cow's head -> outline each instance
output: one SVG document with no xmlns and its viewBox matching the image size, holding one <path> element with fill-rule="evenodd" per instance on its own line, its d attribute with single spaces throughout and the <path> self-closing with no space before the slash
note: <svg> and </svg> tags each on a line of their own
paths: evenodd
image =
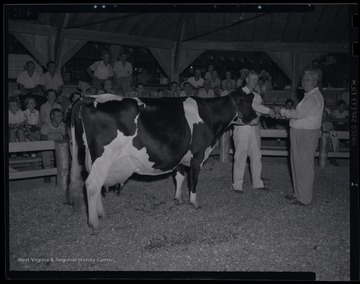
<svg viewBox="0 0 360 284">
<path fill-rule="evenodd" d="M 253 110 L 252 106 L 252 102 L 254 97 L 254 93 L 247 94 L 241 89 L 243 88 L 238 88 L 231 92 L 230 94 L 236 106 L 237 116 L 244 124 L 248 124 L 257 117 L 256 112 Z"/>
</svg>

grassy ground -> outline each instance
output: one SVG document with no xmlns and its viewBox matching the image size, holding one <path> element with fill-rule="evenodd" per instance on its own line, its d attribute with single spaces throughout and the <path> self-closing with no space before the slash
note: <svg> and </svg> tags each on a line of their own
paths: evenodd
<svg viewBox="0 0 360 284">
<path fill-rule="evenodd" d="M 209 159 L 200 174 L 197 199 L 203 208 L 195 210 L 188 204 L 178 206 L 173 203 L 174 187 L 171 175 L 158 179 L 130 179 L 118 197 L 114 192 L 107 193 L 103 202 L 108 217 L 100 222 L 100 233 L 94 236 L 88 226 L 85 209 L 75 213 L 72 208 L 63 204 L 65 194 L 54 183 L 44 184 L 42 179 L 9 182 L 9 256 L 10 270 L 15 271 L 216 271 L 282 271 L 316 272 L 316 280 L 349 280 L 350 255 L 349 232 L 349 169 L 348 160 L 339 160 L 340 167 L 329 166 L 325 169 L 316 168 L 313 203 L 307 207 L 296 207 L 283 197 L 291 191 L 291 182 L 286 158 L 264 157 L 263 162 L 263 175 L 266 185 L 272 188 L 270 192 L 254 191 L 251 187 L 249 172 L 246 172 L 245 194 L 235 194 L 231 189 L 231 163 L 222 163 Z"/>
</svg>

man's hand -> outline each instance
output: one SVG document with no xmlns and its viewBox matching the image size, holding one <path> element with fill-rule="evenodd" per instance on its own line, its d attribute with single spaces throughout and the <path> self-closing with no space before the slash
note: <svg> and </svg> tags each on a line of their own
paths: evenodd
<svg viewBox="0 0 360 284">
<path fill-rule="evenodd" d="M 278 106 L 274 106 L 274 108 L 273 109 L 275 114 L 280 114 L 281 112 L 281 108 Z"/>
<path fill-rule="evenodd" d="M 276 116 L 276 115 L 273 109 L 270 108 L 269 113 L 268 113 L 271 118 L 275 118 Z"/>
</svg>

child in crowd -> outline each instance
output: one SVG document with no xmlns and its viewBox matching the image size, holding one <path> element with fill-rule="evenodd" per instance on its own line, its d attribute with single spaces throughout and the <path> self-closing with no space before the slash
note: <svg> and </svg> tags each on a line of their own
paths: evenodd
<svg viewBox="0 0 360 284">
<path fill-rule="evenodd" d="M 50 114 L 51 110 L 55 108 L 60 108 L 58 109 L 62 110 L 62 107 L 57 103 L 56 102 L 57 94 L 55 90 L 53 90 L 51 89 L 46 91 L 47 102 L 40 106 L 40 121 L 41 125 L 45 124 L 50 122 Z"/>
<path fill-rule="evenodd" d="M 26 122 L 26 117 L 24 113 L 20 108 L 18 101 L 14 98 L 10 98 L 9 101 L 9 116 L 8 114 L 9 122 L 9 141 L 10 143 L 15 142 L 25 142 L 25 133 L 24 129 Z M 24 154 L 23 157 L 28 157 L 28 154 Z M 10 157 L 16 157 L 15 153 Z"/>
<path fill-rule="evenodd" d="M 63 118 L 62 110 L 58 108 L 55 108 L 50 111 L 50 122 L 47 122 L 41 126 L 41 141 L 52 141 L 66 139 L 68 138 L 65 124 L 62 122 Z M 54 155 L 53 151 L 42 151 L 42 157 L 43 165 L 44 169 L 50 168 L 52 159 Z M 51 182 L 50 177 L 45 177 L 44 183 L 48 183 Z"/>
<path fill-rule="evenodd" d="M 27 138 L 31 141 L 39 141 L 40 139 L 40 116 L 39 111 L 34 108 L 37 106 L 35 97 L 29 97 L 25 99 L 25 104 L 27 108 L 24 112 L 25 115 L 27 120 L 26 119 L 26 124 L 25 124 L 27 132 L 26 134 Z"/>
</svg>

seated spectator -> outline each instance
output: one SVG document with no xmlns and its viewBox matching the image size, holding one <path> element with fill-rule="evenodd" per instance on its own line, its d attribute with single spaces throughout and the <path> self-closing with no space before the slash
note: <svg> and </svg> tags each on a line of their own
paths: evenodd
<svg viewBox="0 0 360 284">
<path fill-rule="evenodd" d="M 50 113 L 52 109 L 57 108 L 61 110 L 62 110 L 61 107 L 56 101 L 57 96 L 56 91 L 50 89 L 46 92 L 47 102 L 41 105 L 40 110 L 40 124 L 42 125 L 50 122 Z"/>
<path fill-rule="evenodd" d="M 178 83 L 174 81 L 170 83 L 169 90 L 168 89 L 165 93 L 165 97 L 178 97 L 179 95 Z"/>
<path fill-rule="evenodd" d="M 259 75 L 259 79 L 261 78 L 263 82 L 262 90 L 265 95 L 268 91 L 273 89 L 272 82 L 272 78 L 268 72 L 264 70 L 262 70 Z"/>
<path fill-rule="evenodd" d="M 25 103 L 27 108 L 24 112 L 24 113 L 26 117 L 26 122 L 25 126 L 27 131 L 26 136 L 30 141 L 39 141 L 40 139 L 40 116 L 39 111 L 35 109 L 36 105 L 36 99 L 33 97 L 28 97 L 25 101 Z"/>
<path fill-rule="evenodd" d="M 240 77 L 237 81 L 236 84 L 236 88 L 243 87 L 245 86 L 245 80 L 247 76 L 247 75 L 249 72 L 249 70 L 245 68 L 244 68 L 239 71 L 240 75 Z"/>
<path fill-rule="evenodd" d="M 114 71 L 112 66 L 110 63 L 110 55 L 109 51 L 105 50 L 101 52 L 101 61 L 97 61 L 92 64 L 91 66 L 86 69 L 87 73 L 91 76 L 93 86 L 97 89 L 95 90 L 103 89 L 103 84 L 105 80 L 109 79 L 113 80 L 114 78 Z"/>
<path fill-rule="evenodd" d="M 68 115 L 71 113 L 69 113 L 71 110 L 72 106 L 75 101 L 81 98 L 82 98 L 82 94 L 79 92 L 73 92 L 70 96 L 69 98 L 70 104 L 64 112 L 64 120 L 68 119 Z"/>
<path fill-rule="evenodd" d="M 91 86 L 86 82 L 82 81 L 79 81 L 79 84 L 77 88 L 81 93 L 82 96 L 88 96 L 96 94 L 96 88 L 95 88 Z"/>
<path fill-rule="evenodd" d="M 290 110 L 294 108 L 294 101 L 292 99 L 288 98 L 285 102 L 285 108 Z"/>
<path fill-rule="evenodd" d="M 10 98 L 9 101 L 9 112 L 8 116 L 9 122 L 8 120 L 9 126 L 9 141 L 10 143 L 15 142 L 24 142 L 26 141 L 24 128 L 26 123 L 26 117 L 23 111 L 20 109 L 18 101 L 14 98 Z M 12 154 L 11 157 L 16 157 L 16 154 Z M 28 154 L 25 155 L 28 157 Z"/>
<path fill-rule="evenodd" d="M 25 106 L 24 102 L 27 97 L 31 95 L 31 96 L 35 96 L 37 99 L 38 103 L 42 103 L 46 100 L 41 92 L 41 75 L 35 71 L 35 63 L 32 61 L 27 61 L 25 66 L 25 70 L 22 72 L 17 76 L 17 85 L 18 89 L 20 92 L 20 100 L 21 106 Z"/>
<path fill-rule="evenodd" d="M 208 70 L 205 75 L 204 79 L 207 80 L 211 81 L 209 80 L 211 80 L 211 75 L 214 69 L 214 66 L 213 65 L 209 65 Z"/>
<path fill-rule="evenodd" d="M 337 103 L 337 109 L 333 111 L 332 110 L 331 117 L 336 125 L 334 126 L 335 130 L 340 131 L 344 131 L 348 130 L 349 123 L 348 118 L 349 120 L 349 112 L 345 109 L 346 107 L 345 101 L 341 100 L 340 99 Z"/>
<path fill-rule="evenodd" d="M 61 107 L 61 108 L 64 112 L 71 104 L 70 100 L 63 94 L 59 95 L 61 96 L 57 96 L 56 103 L 58 103 Z"/>
<path fill-rule="evenodd" d="M 226 79 L 222 81 L 221 88 L 224 90 L 228 88 L 226 86 L 228 82 L 230 82 L 232 86 L 231 90 L 235 89 L 236 85 L 236 84 L 235 80 L 232 79 L 232 75 L 230 71 L 227 71 L 225 74 Z"/>
<path fill-rule="evenodd" d="M 152 75 L 147 72 L 149 71 L 145 68 L 139 68 L 139 73 L 136 77 L 136 81 L 138 85 L 139 84 L 146 85 L 151 83 L 152 79 Z"/>
<path fill-rule="evenodd" d="M 82 98 L 82 96 L 80 92 L 74 92 L 70 95 L 69 99 L 71 103 L 71 104 L 75 102 L 77 100 L 81 98 Z"/>
<path fill-rule="evenodd" d="M 203 85 L 203 88 L 199 89 L 197 95 L 199 97 L 207 98 L 214 97 L 215 97 L 214 91 L 210 88 L 210 83 L 209 81 L 205 81 Z"/>
<path fill-rule="evenodd" d="M 156 98 L 157 97 L 159 98 L 164 97 L 164 93 L 163 89 L 158 89 L 156 94 Z"/>
<path fill-rule="evenodd" d="M 196 92 L 192 86 L 188 81 L 186 81 L 182 83 L 182 87 L 183 89 L 180 94 L 180 97 L 185 97 L 194 96 L 195 92 Z"/>
<path fill-rule="evenodd" d="M 218 73 L 215 69 L 214 71 L 213 69 L 211 78 L 209 82 L 210 82 L 210 88 L 215 89 L 215 88 L 220 89 L 221 87 L 221 81 L 218 75 Z"/>
<path fill-rule="evenodd" d="M 60 74 L 56 73 L 56 63 L 53 61 L 49 61 L 46 66 L 48 70 L 48 72 L 44 73 L 42 76 L 41 80 L 41 84 L 42 92 L 45 94 L 47 90 L 51 89 L 55 90 L 58 94 L 60 96 L 63 92 L 63 86 L 64 84 L 62 78 Z"/>
<path fill-rule="evenodd" d="M 187 80 L 194 88 L 198 90 L 203 86 L 204 82 L 204 80 L 201 76 L 201 70 L 198 68 L 196 68 L 195 71 L 195 76 L 191 77 Z"/>
<path fill-rule="evenodd" d="M 118 93 L 117 90 L 115 90 L 113 83 L 113 81 L 109 79 L 108 79 L 103 82 L 104 87 L 101 89 L 97 90 L 97 95 L 104 94 L 114 94 L 119 95 L 119 91 Z"/>
<path fill-rule="evenodd" d="M 130 97 L 143 97 L 145 96 L 144 91 L 144 85 L 140 83 L 139 82 L 136 86 L 136 87 L 135 91 L 130 91 L 129 96 Z"/>
<path fill-rule="evenodd" d="M 45 123 L 41 126 L 41 141 L 52 141 L 65 139 L 69 138 L 67 136 L 66 127 L 64 123 L 62 122 L 63 118 L 62 110 L 57 108 L 53 108 L 50 113 L 50 120 Z M 51 161 L 54 157 L 53 151 L 43 151 L 42 156 L 43 168 L 46 169 L 51 167 Z M 50 177 L 45 177 L 45 182 L 47 183 L 51 182 Z"/>
<path fill-rule="evenodd" d="M 168 85 L 168 78 L 161 72 L 160 71 L 159 80 L 159 84 L 162 85 Z"/>
<path fill-rule="evenodd" d="M 220 94 L 220 96 L 224 96 L 229 95 L 234 88 L 232 87 L 234 86 L 232 82 L 231 81 L 227 81 L 225 87 L 225 88 Z"/>
<path fill-rule="evenodd" d="M 332 141 L 329 135 L 328 134 L 329 132 L 334 130 L 334 128 L 333 124 L 330 120 L 330 116 L 325 110 L 323 113 L 321 130 L 323 134 L 324 133 L 327 133 L 327 137 L 328 149 L 330 148 L 330 150 L 336 150 L 334 149 L 333 148 Z M 335 166 L 339 166 L 339 165 L 335 158 L 333 157 L 331 158 L 330 159 L 330 163 Z"/>
</svg>

